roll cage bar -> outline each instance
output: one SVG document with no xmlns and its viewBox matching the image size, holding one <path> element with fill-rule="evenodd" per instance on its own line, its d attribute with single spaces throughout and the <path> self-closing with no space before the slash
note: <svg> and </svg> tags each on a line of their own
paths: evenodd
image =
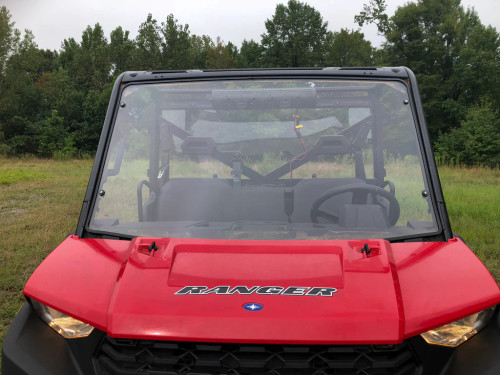
<svg viewBox="0 0 500 375">
<path fill-rule="evenodd" d="M 382 140 L 382 129 L 377 130 L 375 119 L 378 114 L 374 99 L 377 93 L 371 94 L 375 87 L 356 85 L 341 87 L 268 88 L 248 89 L 177 89 L 173 92 L 162 88 L 156 89 L 167 98 L 156 98 L 156 113 L 166 110 L 195 110 L 240 109 L 263 109 L 326 108 L 371 108 L 373 114 L 335 135 L 322 135 L 312 149 L 297 156 L 293 164 L 287 162 L 267 174 L 263 175 L 241 163 L 241 174 L 258 183 L 270 183 L 286 174 L 315 159 L 322 154 L 354 154 L 356 177 L 366 179 L 362 157 L 362 144 L 371 129 L 374 155 L 374 181 L 379 186 L 383 187 L 385 175 Z M 165 171 L 168 179 L 168 166 L 161 166 L 158 140 L 161 122 L 166 124 L 170 133 L 183 140 L 182 150 L 184 154 L 209 156 L 232 168 L 236 159 L 241 159 L 238 153 L 219 150 L 211 137 L 196 137 L 188 131 L 165 119 L 159 120 L 161 116 L 157 115 L 155 124 L 151 132 L 150 169 L 148 175 L 150 188 L 157 191 L 158 174 L 161 169 Z M 175 95 L 192 94 L 192 99 L 177 99 Z"/>
<path fill-rule="evenodd" d="M 241 172 L 248 178 L 260 183 L 270 183 L 288 173 L 291 169 L 292 171 L 312 160 L 316 159 L 319 155 L 334 154 L 343 154 L 354 153 L 357 159 L 361 157 L 361 139 L 366 138 L 372 118 L 372 116 L 364 119 L 335 135 L 322 135 L 313 147 L 313 148 L 297 156 L 295 161 L 291 166 L 288 161 L 272 171 L 264 175 L 256 171 L 245 165 L 241 165 Z M 210 156 L 229 167 L 233 167 L 233 162 L 238 156 L 238 152 L 226 151 L 220 151 L 217 147 L 213 139 L 209 137 L 196 137 L 187 131 L 177 126 L 170 121 L 164 120 L 172 134 L 184 141 L 181 147 L 184 153 L 190 155 Z M 362 160 L 360 159 L 356 164 L 356 176 L 365 179 L 364 174 Z M 158 170 L 155 170 L 150 177 L 157 175 Z M 154 185 L 154 180 L 150 180 L 150 185 Z"/>
</svg>

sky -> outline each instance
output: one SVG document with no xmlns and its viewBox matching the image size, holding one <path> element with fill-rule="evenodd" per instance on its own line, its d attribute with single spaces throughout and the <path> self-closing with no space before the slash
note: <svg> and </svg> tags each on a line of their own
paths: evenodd
<svg viewBox="0 0 500 375">
<path fill-rule="evenodd" d="M 10 12 L 17 28 L 21 30 L 30 29 L 34 34 L 39 48 L 59 50 L 63 40 L 72 37 L 79 42 L 83 31 L 88 26 L 99 22 L 109 40 L 109 33 L 118 26 L 130 31 L 131 38 L 135 37 L 140 24 L 145 21 L 149 12 L 160 23 L 166 20 L 167 15 L 173 14 L 180 24 L 188 24 L 192 33 L 199 35 L 206 34 L 214 40 L 219 36 L 226 43 L 230 41 L 239 47 L 244 39 L 253 39 L 260 42 L 261 36 L 265 31 L 264 20 L 272 18 L 277 4 L 287 2 L 287 0 L 254 0 L 248 1 L 226 0 L 98 0 L 0 0 L 0 6 L 5 5 Z M 301 0 L 319 10 L 330 31 L 337 31 L 342 28 L 358 29 L 358 25 L 354 23 L 354 16 L 359 13 L 369 0 Z M 498 0 L 462 0 L 463 7 L 475 7 L 483 24 L 491 25 L 500 30 L 500 14 L 498 10 Z M 385 39 L 378 34 L 375 25 L 368 25 L 360 29 L 374 46 L 379 46 Z M 408 0 L 385 0 L 388 6 L 387 13 L 392 16 L 397 7 L 406 4 Z"/>
</svg>

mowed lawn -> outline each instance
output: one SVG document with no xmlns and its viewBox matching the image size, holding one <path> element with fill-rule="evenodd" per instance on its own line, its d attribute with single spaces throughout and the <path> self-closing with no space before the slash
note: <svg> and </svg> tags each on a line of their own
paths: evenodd
<svg viewBox="0 0 500 375">
<path fill-rule="evenodd" d="M 0 159 L 0 344 L 12 320 L 24 301 L 21 290 L 31 274 L 53 248 L 63 240 L 67 234 L 75 229 L 92 164 L 92 160 L 77 160 L 63 161 L 32 159 L 20 160 Z M 441 179 L 454 232 L 460 234 L 493 274 L 500 283 L 500 262 L 498 233 L 500 229 L 500 171 L 480 168 L 458 168 L 440 167 Z"/>
</svg>

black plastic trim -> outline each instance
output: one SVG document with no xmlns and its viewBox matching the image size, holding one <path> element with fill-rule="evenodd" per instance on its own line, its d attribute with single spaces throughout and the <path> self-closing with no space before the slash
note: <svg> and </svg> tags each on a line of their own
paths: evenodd
<svg viewBox="0 0 500 375">
<path fill-rule="evenodd" d="M 413 103 L 416 110 L 418 135 L 420 139 L 420 145 L 423 150 L 422 155 L 424 161 L 428 168 L 424 168 L 424 172 L 427 176 L 427 181 L 431 184 L 430 189 L 431 195 L 435 209 L 438 224 L 442 225 L 442 229 L 445 242 L 453 238 L 451 227 L 448 214 L 444 200 L 442 189 L 429 135 L 428 128 L 423 111 L 423 108 L 418 89 L 418 85 L 415 74 L 408 68 L 405 67 L 410 81 L 410 85 Z"/>
<path fill-rule="evenodd" d="M 2 361 L 1 374 L 6 375 L 66 375 L 70 374 L 81 375 L 91 375 L 95 373 L 93 368 L 92 357 L 104 334 L 95 329 L 87 338 L 65 339 L 53 330 L 38 317 L 29 303 L 25 303 L 12 323 L 4 339 L 2 349 Z"/>
<path fill-rule="evenodd" d="M 349 68 L 334 67 L 316 68 L 277 68 L 243 69 L 211 70 L 144 71 L 132 72 L 126 72 L 123 78 L 123 83 L 133 82 L 152 81 L 176 79 L 186 79 L 190 80 L 205 79 L 227 78 L 231 79 L 238 78 L 246 79 L 257 78 L 261 79 L 266 77 L 275 78 L 294 77 L 309 75 L 331 77 L 343 77 L 398 78 L 408 78 L 408 75 L 404 67 L 400 67 L 356 68 L 357 67 Z"/>
<path fill-rule="evenodd" d="M 405 342 L 393 345 L 302 345 L 213 343 L 115 339 L 110 337 L 106 337 L 95 359 L 98 375 L 124 375 L 169 374 L 174 375 L 202 374 L 206 375 L 225 374 L 260 374 L 291 375 L 350 374 L 355 375 L 384 374 L 417 375 L 419 366 L 409 344 Z"/>
<path fill-rule="evenodd" d="M 465 245 L 466 243 L 466 242 L 464 238 L 460 235 L 456 233 L 453 233 L 453 235 L 454 237 L 460 239 Z"/>
<path fill-rule="evenodd" d="M 494 316 L 487 327 L 486 327 L 476 335 L 455 349 L 454 354 L 449 365 L 442 375 L 495 375 L 500 374 L 500 316 L 498 307 Z"/>
</svg>

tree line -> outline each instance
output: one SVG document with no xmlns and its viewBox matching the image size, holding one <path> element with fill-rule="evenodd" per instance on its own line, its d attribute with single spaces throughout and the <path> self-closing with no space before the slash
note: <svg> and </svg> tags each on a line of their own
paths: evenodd
<svg viewBox="0 0 500 375">
<path fill-rule="evenodd" d="M 474 9 L 465 9 L 458 0 L 415 0 L 398 8 L 392 16 L 387 14 L 385 0 L 370 0 L 354 18 L 358 26 L 373 23 L 386 41 L 377 49 L 358 30 L 332 31 L 316 9 L 298 0 L 290 0 L 285 4 L 277 4 L 274 15 L 265 21 L 265 30 L 260 41 L 244 40 L 240 46 L 204 35 L 192 34 L 187 24 L 182 24 L 171 14 L 159 22 L 150 13 L 140 25 L 135 39 L 130 37 L 130 32 L 119 26 L 107 37 L 99 23 L 85 28 L 78 43 L 74 38 L 64 39 L 59 51 L 39 49 L 30 30 L 19 32 L 7 7 L 0 7 L 0 156 L 31 154 L 46 157 L 93 155 L 96 149 L 113 82 L 120 73 L 127 70 L 154 70 L 340 66 L 408 66 L 416 73 L 431 137 L 437 155 L 445 160 L 468 164 L 498 165 L 500 161 L 500 117 L 497 109 L 500 104 L 500 38 L 495 28 L 483 25 Z"/>
</svg>

